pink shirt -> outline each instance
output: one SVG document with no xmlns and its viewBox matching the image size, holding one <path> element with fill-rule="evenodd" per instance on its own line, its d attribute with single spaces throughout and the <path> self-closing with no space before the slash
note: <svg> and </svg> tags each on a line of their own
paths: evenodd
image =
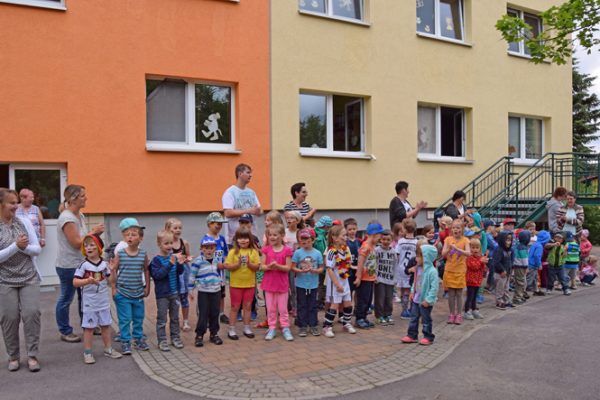
<svg viewBox="0 0 600 400">
<path fill-rule="evenodd" d="M 274 270 L 269 270 L 264 272 L 264 276 L 261 285 L 262 289 L 269 292 L 273 292 L 286 293 L 289 288 L 289 272 Z M 275 252 L 271 246 L 267 245 L 261 249 L 265 257 L 265 263 L 268 264 L 274 261 L 278 264 L 285 265 L 287 257 L 292 257 L 293 253 L 292 249 L 286 245 L 279 252 Z"/>
</svg>

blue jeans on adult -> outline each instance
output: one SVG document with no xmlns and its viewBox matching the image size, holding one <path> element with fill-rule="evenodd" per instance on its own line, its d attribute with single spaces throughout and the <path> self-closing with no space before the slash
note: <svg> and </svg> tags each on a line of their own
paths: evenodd
<svg viewBox="0 0 600 400">
<path fill-rule="evenodd" d="M 81 320 L 82 317 L 81 296 L 81 289 L 73 287 L 73 280 L 76 269 L 74 268 L 66 268 L 56 267 L 56 271 L 60 281 L 60 295 L 57 301 L 55 313 L 57 325 L 59 330 L 62 335 L 68 335 L 72 333 L 73 329 L 70 324 L 69 317 L 70 306 L 76 292 L 78 299 L 78 312 Z"/>
<path fill-rule="evenodd" d="M 433 342 L 435 336 L 432 332 L 432 321 L 431 314 L 433 306 L 429 304 L 429 307 L 423 307 L 423 306 L 412 301 L 411 310 L 411 318 L 409 323 L 408 332 L 408 336 L 415 340 L 419 339 L 418 338 L 418 333 L 419 321 L 421 318 L 423 327 L 422 328 L 423 336 L 427 339 Z"/>
<path fill-rule="evenodd" d="M 144 298 L 134 299 L 126 297 L 117 292 L 114 298 L 117 311 L 120 333 L 120 339 L 122 343 L 129 343 L 133 337 L 136 341 L 142 339 L 143 335 L 143 324 L 145 312 Z"/>
</svg>

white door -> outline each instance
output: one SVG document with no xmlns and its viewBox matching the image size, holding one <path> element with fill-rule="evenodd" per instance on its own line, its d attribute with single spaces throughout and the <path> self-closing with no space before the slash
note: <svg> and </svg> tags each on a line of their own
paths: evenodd
<svg viewBox="0 0 600 400">
<path fill-rule="evenodd" d="M 62 200 L 62 195 L 66 186 L 67 179 L 66 166 L 59 164 L 9 164 L 9 187 L 17 191 L 27 188 L 33 191 L 35 197 L 34 204 L 38 206 L 42 212 L 46 228 L 46 244 L 36 261 L 42 277 L 42 285 L 54 285 L 59 283 L 55 268 L 58 244 L 57 239 L 57 220 L 59 213 L 59 207 Z"/>
</svg>

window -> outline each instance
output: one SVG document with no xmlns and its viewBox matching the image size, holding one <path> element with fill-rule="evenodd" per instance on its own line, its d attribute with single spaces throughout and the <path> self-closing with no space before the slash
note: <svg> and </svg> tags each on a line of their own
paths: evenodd
<svg viewBox="0 0 600 400">
<path fill-rule="evenodd" d="M 542 31 L 542 25 L 541 20 L 538 16 L 518 10 L 509 8 L 507 11 L 507 14 L 512 17 L 523 19 L 532 29 L 524 32 L 524 36 L 529 39 L 539 36 Z M 513 42 L 509 43 L 508 48 L 509 53 L 512 53 L 526 56 L 530 56 L 530 50 L 525 45 L 524 41 L 520 41 L 518 42 Z"/>
<path fill-rule="evenodd" d="M 211 151 L 234 151 L 234 134 L 233 89 L 229 86 L 170 79 L 146 79 L 147 145 L 148 150 Z"/>
<path fill-rule="evenodd" d="M 30 6 L 37 7 L 55 9 L 62 10 L 66 10 L 65 0 L 0 0 L 0 3 L 8 3 L 13 4 Z"/>
<path fill-rule="evenodd" d="M 302 11 L 321 14 L 328 16 L 347 19 L 363 21 L 364 0 L 298 0 L 299 9 Z"/>
<path fill-rule="evenodd" d="M 300 147 L 314 154 L 335 152 L 356 154 L 364 152 L 364 103 L 362 97 L 300 93 Z"/>
<path fill-rule="evenodd" d="M 522 160 L 537 160 L 541 158 L 543 153 L 543 121 L 540 119 L 524 117 L 509 116 L 509 143 L 508 152 L 509 156 Z"/>
<path fill-rule="evenodd" d="M 418 152 L 419 156 L 429 158 L 433 157 L 465 158 L 464 129 L 464 110 L 460 108 L 425 106 L 418 106 Z"/>
<path fill-rule="evenodd" d="M 417 28 L 417 32 L 441 38 L 459 41 L 464 41 L 464 25 L 463 0 L 416 0 L 416 10 L 417 14 L 416 18 Z"/>
</svg>

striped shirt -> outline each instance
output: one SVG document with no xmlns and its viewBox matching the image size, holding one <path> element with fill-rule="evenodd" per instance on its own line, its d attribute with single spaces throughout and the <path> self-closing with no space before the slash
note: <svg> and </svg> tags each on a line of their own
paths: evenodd
<svg viewBox="0 0 600 400">
<path fill-rule="evenodd" d="M 144 274 L 145 268 L 146 252 L 140 248 L 136 256 L 130 256 L 124 249 L 118 252 L 119 262 L 116 285 L 117 292 L 126 297 L 136 299 L 144 297 Z"/>
<path fill-rule="evenodd" d="M 215 293 L 221 291 L 221 286 L 223 281 L 218 269 L 218 263 L 221 261 L 215 257 L 211 260 L 206 259 L 201 255 L 192 262 L 188 288 L 191 290 L 196 288 L 201 292 Z"/>
<path fill-rule="evenodd" d="M 292 201 L 291 201 L 284 206 L 284 211 L 297 211 L 302 215 L 300 216 L 304 217 L 310 212 L 311 208 L 309 204 L 305 202 L 302 202 L 301 206 L 299 207 Z"/>
</svg>

